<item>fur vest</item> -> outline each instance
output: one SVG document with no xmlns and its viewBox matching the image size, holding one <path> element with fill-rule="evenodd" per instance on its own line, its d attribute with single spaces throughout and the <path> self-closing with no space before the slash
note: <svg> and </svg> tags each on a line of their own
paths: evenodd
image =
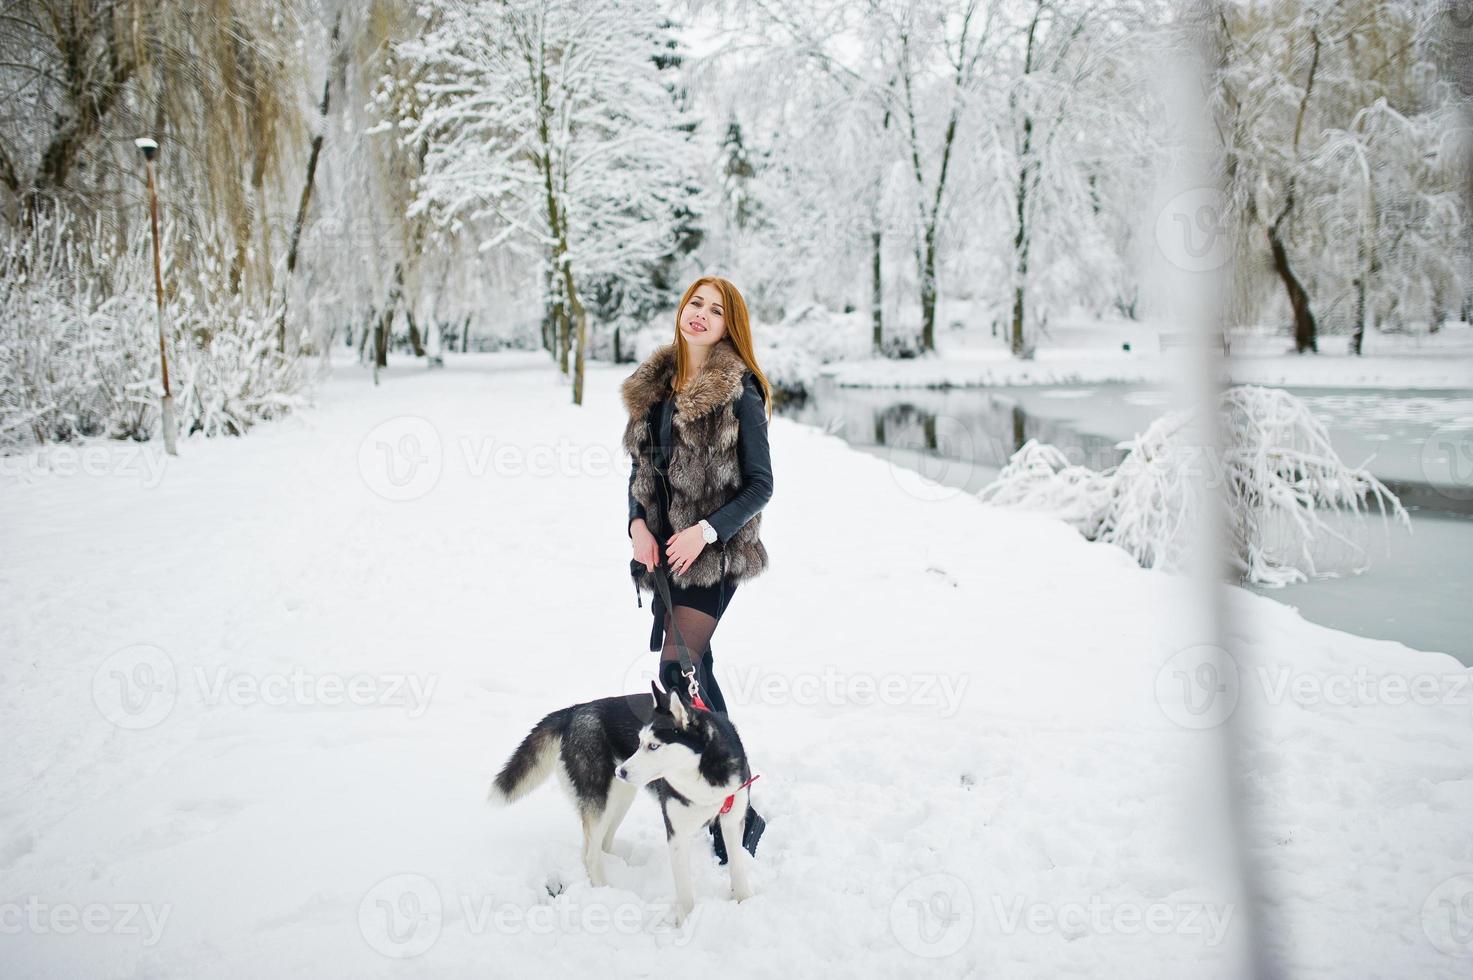
<svg viewBox="0 0 1473 980">
<path fill-rule="evenodd" d="M 731 342 L 724 338 L 713 346 L 701 374 L 676 395 L 671 427 L 668 470 L 669 522 L 677 533 L 710 515 L 739 493 L 744 483 L 738 453 L 739 420 L 736 413 L 748 368 Z M 654 450 L 657 435 L 648 421 L 649 409 L 671 392 L 676 366 L 675 342 L 658 347 L 622 384 L 621 393 L 628 417 L 622 444 L 635 460 L 631 490 L 636 500 L 651 514 L 658 512 Z M 758 575 L 767 568 L 768 556 L 760 537 L 761 515 L 759 511 L 724 544 L 707 544 L 685 573 L 670 573 L 670 580 L 677 586 L 712 586 L 724 577 L 736 583 Z M 642 563 L 631 562 L 637 588 L 653 592 L 652 576 Z"/>
</svg>

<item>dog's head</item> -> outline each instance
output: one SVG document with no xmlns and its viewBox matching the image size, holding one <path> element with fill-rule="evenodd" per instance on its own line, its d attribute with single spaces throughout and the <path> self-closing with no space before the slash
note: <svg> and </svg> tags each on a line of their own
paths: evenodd
<svg viewBox="0 0 1473 980">
<path fill-rule="evenodd" d="M 654 709 L 650 722 L 641 730 L 639 749 L 615 769 L 618 778 L 639 785 L 673 775 L 697 772 L 708 737 L 693 708 L 675 690 L 663 691 L 656 682 L 652 682 Z"/>
</svg>

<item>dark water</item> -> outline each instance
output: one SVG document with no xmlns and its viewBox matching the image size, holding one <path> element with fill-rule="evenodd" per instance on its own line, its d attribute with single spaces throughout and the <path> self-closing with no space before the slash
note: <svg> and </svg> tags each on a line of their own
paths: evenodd
<svg viewBox="0 0 1473 980">
<path fill-rule="evenodd" d="M 1360 554 L 1327 552 L 1317 556 L 1320 569 L 1347 573 L 1278 589 L 1253 587 L 1254 591 L 1298 608 L 1306 619 L 1355 634 L 1399 641 L 1416 648 L 1446 652 L 1473 666 L 1473 525 L 1469 502 L 1440 492 L 1422 479 L 1422 448 L 1432 434 L 1473 406 L 1473 392 L 1348 392 L 1329 389 L 1295 390 L 1327 426 L 1336 449 L 1349 465 L 1365 465 L 1399 492 L 1413 519 L 1410 533 L 1397 525 L 1385 530 L 1378 518 L 1350 520 L 1343 530 L 1363 546 Z M 822 380 L 805 401 L 778 409 L 784 417 L 826 429 L 854 445 L 944 485 L 976 492 L 993 480 L 1009 457 L 1030 438 L 1058 447 L 1071 462 L 1102 470 L 1124 457 L 1116 444 L 1140 432 L 1171 407 L 1168 394 L 1150 386 L 1121 384 L 934 389 L 843 388 Z M 1370 568 L 1360 575 L 1348 574 L 1358 558 L 1369 560 Z"/>
</svg>

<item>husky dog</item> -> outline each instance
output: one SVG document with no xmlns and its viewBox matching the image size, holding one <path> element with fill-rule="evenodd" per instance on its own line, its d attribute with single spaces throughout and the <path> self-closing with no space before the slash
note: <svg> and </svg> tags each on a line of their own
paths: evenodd
<svg viewBox="0 0 1473 980">
<path fill-rule="evenodd" d="M 612 849 L 614 835 L 641 785 L 646 786 L 660 802 L 672 866 L 678 918 L 683 921 L 694 906 L 688 862 L 691 836 L 715 819 L 726 841 L 742 841 L 751 773 L 737 730 L 724 714 L 695 709 L 675 691 L 666 692 L 652 682 L 653 705 L 642 694 L 605 698 L 553 711 L 536 724 L 495 777 L 487 801 L 498 807 L 521 799 L 556 770 L 578 809 L 583 831 L 583 859 L 592 885 L 606 885 L 602 855 Z M 753 894 L 748 875 L 751 854 L 739 846 L 731 848 L 728 860 L 734 898 L 740 902 Z"/>
</svg>

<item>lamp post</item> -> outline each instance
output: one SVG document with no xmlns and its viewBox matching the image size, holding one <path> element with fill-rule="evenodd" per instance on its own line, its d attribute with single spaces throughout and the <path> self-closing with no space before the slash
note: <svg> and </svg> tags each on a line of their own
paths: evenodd
<svg viewBox="0 0 1473 980">
<path fill-rule="evenodd" d="M 169 379 L 166 339 L 166 315 L 162 279 L 158 204 L 155 185 L 154 159 L 158 151 L 158 143 L 147 137 L 134 140 L 135 144 L 144 156 L 150 204 L 159 337 L 162 386 L 161 413 L 163 434 L 166 453 L 177 456 L 174 408 Z"/>
</svg>

